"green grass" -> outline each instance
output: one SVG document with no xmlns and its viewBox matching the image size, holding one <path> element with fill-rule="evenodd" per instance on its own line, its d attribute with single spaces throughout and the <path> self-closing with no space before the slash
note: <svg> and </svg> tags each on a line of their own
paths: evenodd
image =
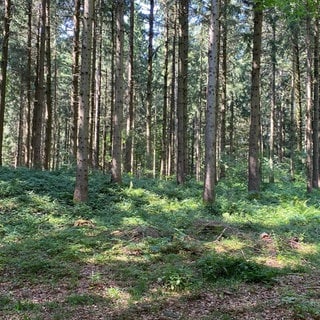
<svg viewBox="0 0 320 320">
<path fill-rule="evenodd" d="M 174 294 L 179 295 L 196 294 L 208 288 L 246 284 L 274 285 L 278 278 L 287 274 L 306 272 L 319 268 L 320 262 L 320 210 L 319 191 L 307 196 L 302 180 L 289 183 L 284 180 L 272 185 L 265 184 L 259 197 L 249 197 L 246 192 L 245 181 L 230 179 L 219 183 L 217 189 L 217 203 L 213 206 L 204 206 L 201 200 L 202 185 L 190 180 L 185 187 L 177 187 L 173 181 L 126 178 L 122 186 L 111 185 L 108 176 L 95 172 L 91 174 L 89 201 L 85 204 L 74 204 L 72 200 L 74 173 L 70 171 L 44 172 L 22 169 L 0 168 L 0 314 L 23 319 L 45 319 L 46 310 L 50 310 L 51 319 L 76 319 L 77 309 L 93 306 L 113 310 L 123 309 L 122 316 L 118 315 L 118 319 L 126 319 L 126 314 L 140 302 L 149 310 L 159 310 L 159 304 Z M 302 297 L 288 297 L 284 291 L 281 304 L 292 309 L 296 315 L 307 318 L 308 315 L 319 316 L 319 305 L 316 299 L 305 305 Z M 259 236 L 263 232 L 268 233 L 272 239 L 272 248 L 263 243 Z M 27 293 L 21 296 L 18 290 L 29 287 L 38 292 L 40 298 Z M 298 239 L 298 246 L 294 249 L 289 243 L 292 238 Z M 80 219 L 90 221 L 90 224 L 78 225 L 73 224 Z"/>
</svg>

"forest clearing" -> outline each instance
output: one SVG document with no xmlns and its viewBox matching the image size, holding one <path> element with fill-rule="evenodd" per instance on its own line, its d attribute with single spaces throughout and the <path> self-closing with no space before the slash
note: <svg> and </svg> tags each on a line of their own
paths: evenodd
<svg viewBox="0 0 320 320">
<path fill-rule="evenodd" d="M 285 174 L 277 184 L 265 184 L 260 197 L 249 199 L 245 182 L 239 170 L 234 170 L 232 179 L 219 182 L 217 186 L 217 201 L 215 205 L 205 205 L 201 198 L 202 185 L 192 180 L 183 187 L 177 187 L 174 181 L 145 178 L 137 179 L 127 175 L 122 186 L 110 183 L 110 177 L 99 172 L 90 173 L 89 202 L 74 204 L 72 197 L 74 178 L 73 169 L 51 172 L 2 168 L 0 187 L 0 319 L 20 319 L 202 319 L 320 319 L 320 284 L 319 280 L 320 250 L 320 206 L 318 190 L 308 195 L 303 187 L 304 179 L 298 179 L 289 186 Z"/>
</svg>

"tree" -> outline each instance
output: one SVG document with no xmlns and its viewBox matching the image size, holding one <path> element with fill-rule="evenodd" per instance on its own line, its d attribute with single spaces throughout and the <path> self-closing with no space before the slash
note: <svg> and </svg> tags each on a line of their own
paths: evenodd
<svg viewBox="0 0 320 320">
<path fill-rule="evenodd" d="M 253 37 L 252 60 L 251 83 L 251 106 L 250 125 L 249 140 L 248 183 L 248 192 L 260 192 L 260 179 L 261 181 L 260 172 L 260 116 L 260 79 L 261 57 L 262 31 L 263 13 L 261 0 L 255 0 L 253 6 L 253 22 L 254 26 Z"/>
<path fill-rule="evenodd" d="M 179 52 L 178 57 L 178 82 L 177 105 L 177 118 L 178 122 L 177 135 L 177 184 L 184 184 L 187 173 L 187 124 L 188 116 L 187 112 L 188 100 L 188 60 L 189 38 L 188 18 L 189 16 L 189 0 L 181 0 L 178 5 L 179 11 L 178 17 L 179 23 L 179 37 L 178 48 Z"/>
<path fill-rule="evenodd" d="M 91 55 L 92 47 L 91 49 L 92 35 L 92 24 L 94 8 L 94 1 L 90 0 L 84 0 L 83 18 L 82 21 L 83 27 L 82 32 L 81 55 L 80 86 L 80 95 L 79 104 L 77 136 L 78 137 L 77 146 L 77 157 L 76 180 L 73 200 L 76 202 L 85 202 L 88 197 L 88 135 L 89 115 L 90 93 L 91 62 Z"/>
<path fill-rule="evenodd" d="M 152 110 L 153 96 L 152 91 L 153 69 L 153 49 L 154 27 L 154 0 L 150 0 L 149 28 L 148 41 L 148 64 L 147 62 L 148 67 L 147 86 L 146 101 L 147 105 L 146 110 L 146 155 L 147 169 L 150 170 L 152 166 L 152 134 L 151 130 L 152 124 Z"/>
<path fill-rule="evenodd" d="M 113 115 L 112 120 L 112 156 L 111 179 L 112 182 L 120 184 L 122 181 L 122 130 L 123 108 L 123 94 L 124 90 L 123 67 L 123 57 L 124 35 L 124 0 L 116 0 L 115 3 L 115 20 L 116 24 L 115 37 L 115 80 L 114 84 L 115 88 L 115 99 Z"/>
<path fill-rule="evenodd" d="M 4 19 L 3 21 L 4 25 L 3 29 L 2 50 L 1 68 L 0 89 L 0 146 L 0 166 L 2 166 L 2 157 L 3 141 L 4 123 L 4 119 L 6 100 L 7 76 L 8 55 L 9 39 L 10 30 L 11 14 L 11 0 L 4 0 Z"/>
<path fill-rule="evenodd" d="M 168 87 L 169 65 L 169 34 L 170 28 L 169 30 L 170 25 L 169 21 L 170 17 L 170 10 L 168 5 L 164 4 L 165 8 L 165 40 L 164 65 L 163 88 L 163 102 L 162 125 L 161 148 L 161 159 L 160 176 L 166 176 L 167 172 L 168 136 Z"/>
<path fill-rule="evenodd" d="M 134 119 L 134 37 L 135 15 L 135 10 L 134 6 L 135 2 L 134 0 L 130 0 L 130 22 L 129 45 L 129 58 L 128 73 L 129 97 L 128 108 L 127 129 L 127 133 L 125 149 L 125 161 L 124 165 L 126 172 L 133 172 L 133 151 Z"/>
<path fill-rule="evenodd" d="M 45 105 L 45 55 L 46 33 L 47 7 L 47 0 L 42 0 L 41 5 L 41 13 L 38 32 L 39 34 L 38 52 L 37 63 L 35 87 L 35 94 L 33 114 L 32 133 L 32 139 L 31 143 L 32 147 L 32 163 L 34 168 L 38 169 L 42 169 L 42 134 L 43 116 Z"/>
<path fill-rule="evenodd" d="M 46 90 L 46 95 L 47 117 L 45 135 L 45 152 L 44 167 L 46 170 L 50 169 L 51 154 L 52 148 L 52 124 L 53 126 L 52 120 L 53 116 L 52 97 L 52 74 L 51 69 L 52 71 L 51 64 L 51 30 L 50 23 L 51 25 L 50 14 L 50 0 L 47 0 L 46 15 L 46 50 L 45 48 L 46 54 L 47 69 Z"/>
<path fill-rule="evenodd" d="M 77 156 L 77 145 L 78 137 L 77 139 L 78 118 L 79 96 L 79 75 L 80 69 L 79 65 L 80 51 L 80 14 L 81 0 L 75 0 L 74 6 L 73 23 L 74 27 L 72 59 L 72 87 L 71 104 L 71 108 L 73 116 L 72 131 L 72 152 L 75 160 Z"/>
<path fill-rule="evenodd" d="M 203 200 L 207 203 L 213 203 L 215 200 L 216 164 L 216 116 L 218 88 L 217 81 L 218 83 L 218 60 L 219 44 L 218 40 L 219 36 L 219 21 L 220 7 L 219 0 L 211 0 L 211 12 L 209 36 L 208 69 L 207 97 L 206 116 L 205 143 L 205 162 L 204 183 Z"/>
<path fill-rule="evenodd" d="M 319 79 L 320 81 L 319 74 L 319 17 L 317 16 L 315 20 L 314 31 L 314 64 L 313 68 L 314 72 L 314 82 L 313 80 L 314 88 L 314 97 L 313 102 L 314 100 L 313 121 L 313 187 L 318 189 L 320 185 L 319 178 L 319 137 Z"/>
<path fill-rule="evenodd" d="M 311 37 L 311 16 L 309 12 L 307 12 L 306 17 L 306 44 L 307 56 L 306 79 L 306 160 L 307 182 L 307 192 L 311 192 L 313 188 L 313 169 L 312 152 L 313 154 L 312 137 L 313 134 L 312 129 L 312 60 Z M 307 8 L 311 8 L 308 6 L 310 5 L 309 0 L 307 0 Z"/>
</svg>

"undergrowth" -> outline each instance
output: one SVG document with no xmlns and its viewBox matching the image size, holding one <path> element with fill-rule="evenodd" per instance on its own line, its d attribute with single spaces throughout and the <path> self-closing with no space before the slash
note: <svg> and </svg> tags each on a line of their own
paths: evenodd
<svg viewBox="0 0 320 320">
<path fill-rule="evenodd" d="M 182 187 L 169 180 L 139 179 L 127 176 L 121 186 L 111 185 L 109 177 L 98 172 L 91 172 L 89 201 L 84 204 L 75 204 L 72 200 L 74 173 L 70 171 L 43 172 L 24 169 L 0 168 L 0 315 L 18 316 L 24 319 L 44 318 L 43 309 L 50 309 L 51 317 L 68 319 L 67 314 L 76 314 L 76 306 L 102 305 L 112 309 L 115 305 L 130 309 L 136 302 L 148 298 L 154 305 L 172 293 L 200 292 L 209 286 L 230 286 L 236 283 L 255 283 L 273 285 L 280 276 L 297 272 L 310 272 L 320 265 L 319 235 L 320 231 L 320 204 L 318 191 L 307 196 L 302 181 L 289 182 L 280 180 L 275 184 L 264 184 L 260 196 L 252 198 L 247 195 L 245 182 L 234 175 L 229 179 L 219 182 L 217 189 L 217 203 L 213 206 L 205 206 L 201 199 L 202 185 L 194 181 L 190 181 Z M 23 293 L 26 287 L 38 288 L 43 291 L 63 287 L 68 295 L 47 297 L 43 302 L 13 294 L 18 287 Z M 299 308 L 284 296 L 282 304 L 296 309 Z M 313 302 L 308 308 L 316 315 L 319 305 Z M 261 234 L 267 234 L 268 242 L 262 238 Z M 67 311 L 62 313 L 61 305 Z"/>
</svg>

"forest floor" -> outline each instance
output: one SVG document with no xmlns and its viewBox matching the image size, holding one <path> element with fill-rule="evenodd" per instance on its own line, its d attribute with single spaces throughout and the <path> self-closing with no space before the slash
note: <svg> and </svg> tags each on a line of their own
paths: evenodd
<svg viewBox="0 0 320 320">
<path fill-rule="evenodd" d="M 42 172 L 23 169 L 0 168 L 0 319 L 56 319 L 182 319 L 274 319 L 320 319 L 320 193 L 316 191 L 308 196 L 303 190 L 303 181 L 289 182 L 280 171 L 277 184 L 264 184 L 260 195 L 247 195 L 242 175 L 235 172 L 231 179 L 218 183 L 217 202 L 214 206 L 204 206 L 201 200 L 201 185 L 191 181 L 183 187 L 177 187 L 173 181 L 126 178 L 122 186 L 110 185 L 108 177 L 100 173 L 92 173 L 90 177 L 90 194 L 88 204 L 75 204 L 72 200 L 74 178 L 73 171 Z"/>
</svg>

